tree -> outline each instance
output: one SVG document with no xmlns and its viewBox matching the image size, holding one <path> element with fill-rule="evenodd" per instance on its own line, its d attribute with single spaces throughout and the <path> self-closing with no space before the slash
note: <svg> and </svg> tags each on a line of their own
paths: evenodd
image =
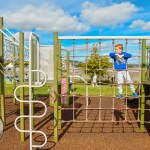
<svg viewBox="0 0 150 150">
<path fill-rule="evenodd" d="M 94 74 L 95 73 L 99 76 L 104 76 L 107 72 L 107 68 L 110 68 L 111 67 L 111 63 L 110 63 L 108 58 L 103 56 L 100 56 L 100 54 L 98 54 L 98 50 L 97 45 L 98 44 L 94 45 L 91 51 L 91 55 L 90 56 L 85 62 L 86 63 L 79 62 L 77 65 L 77 66 L 82 68 L 85 72 L 85 74 L 87 70 L 87 73 L 91 78 Z"/>
</svg>

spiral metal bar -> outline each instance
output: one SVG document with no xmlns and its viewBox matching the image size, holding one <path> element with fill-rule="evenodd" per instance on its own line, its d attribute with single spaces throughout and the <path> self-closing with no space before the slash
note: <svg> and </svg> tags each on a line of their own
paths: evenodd
<svg viewBox="0 0 150 150">
<path fill-rule="evenodd" d="M 14 124 L 15 124 L 15 128 L 20 132 L 28 132 L 30 135 L 30 150 L 32 150 L 33 147 L 43 147 L 47 142 L 47 138 L 45 133 L 41 131 L 33 130 L 32 127 L 32 118 L 39 118 L 43 117 L 46 113 L 47 111 L 47 107 L 45 103 L 37 100 L 34 100 L 33 102 L 32 97 L 32 88 L 34 87 L 38 88 L 43 86 L 46 82 L 46 74 L 42 71 L 39 70 L 39 66 L 38 68 L 37 66 L 38 70 L 33 70 L 32 67 L 32 41 L 33 37 L 36 38 L 37 42 L 37 53 L 39 53 L 39 40 L 37 35 L 33 33 L 31 33 L 29 39 L 29 85 L 21 85 L 16 88 L 14 92 L 14 95 L 17 101 L 24 103 L 29 103 L 29 115 L 23 115 L 16 118 Z M 23 87 L 28 87 L 29 89 L 29 100 L 20 100 L 17 96 L 16 94 L 18 89 Z M 33 110 L 32 105 L 34 103 L 39 103 L 43 105 L 45 109 L 45 110 L 43 114 L 39 116 L 36 116 L 32 115 L 32 108 Z M 22 130 L 17 127 L 17 121 L 21 118 L 29 118 L 29 130 Z M 45 139 L 44 143 L 41 145 L 33 145 L 33 140 L 32 142 L 33 138 L 32 140 L 33 133 L 39 133 L 43 135 Z M 32 72 L 37 72 L 37 80 L 36 85 L 33 85 L 32 82 Z M 44 76 L 44 81 L 41 85 L 39 78 L 39 73 L 42 73 Z M 37 64 L 39 64 L 39 60 L 38 62 L 37 60 Z M 38 60 L 38 58 L 36 59 Z M 38 56 L 39 58 L 39 55 Z"/>
</svg>

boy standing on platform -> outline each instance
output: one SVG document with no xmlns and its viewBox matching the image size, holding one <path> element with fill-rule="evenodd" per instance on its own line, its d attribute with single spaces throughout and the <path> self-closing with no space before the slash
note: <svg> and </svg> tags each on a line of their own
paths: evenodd
<svg viewBox="0 0 150 150">
<path fill-rule="evenodd" d="M 123 51 L 123 45 L 121 44 L 117 44 L 115 47 L 115 51 L 117 52 L 111 53 L 109 55 L 113 60 L 114 58 L 114 66 L 115 70 L 117 73 L 118 90 L 119 96 L 118 94 L 118 99 L 122 99 L 122 92 L 123 76 L 126 79 L 127 83 L 130 83 L 130 88 L 133 93 L 133 95 L 136 99 L 137 98 L 139 97 L 137 93 L 135 91 L 134 87 L 132 83 L 133 83 L 130 77 L 129 73 L 127 69 L 127 61 L 131 56 L 132 58 L 132 55 L 128 53 L 124 52 Z"/>
</svg>

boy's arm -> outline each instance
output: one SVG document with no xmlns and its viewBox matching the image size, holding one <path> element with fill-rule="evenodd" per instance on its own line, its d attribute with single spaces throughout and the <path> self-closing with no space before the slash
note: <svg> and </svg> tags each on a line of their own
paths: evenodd
<svg viewBox="0 0 150 150">
<path fill-rule="evenodd" d="M 132 55 L 128 53 L 124 53 L 124 58 L 126 58 L 127 59 L 132 57 Z"/>
<path fill-rule="evenodd" d="M 115 53 L 111 53 L 108 55 L 112 58 L 115 58 L 116 57 Z"/>
</svg>

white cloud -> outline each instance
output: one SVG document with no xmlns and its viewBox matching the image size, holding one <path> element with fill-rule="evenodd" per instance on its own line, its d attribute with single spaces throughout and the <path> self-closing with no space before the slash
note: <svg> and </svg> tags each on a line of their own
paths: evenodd
<svg viewBox="0 0 150 150">
<path fill-rule="evenodd" d="M 92 46 L 96 46 L 97 44 L 98 51 L 101 51 L 101 49 L 104 51 L 110 51 L 110 49 L 113 49 L 112 40 L 102 41 L 101 40 L 101 44 L 100 46 L 98 39 L 97 42 L 92 42 L 88 43 L 88 49 L 89 51 L 94 47 Z M 86 47 L 87 49 L 86 44 L 79 44 L 75 43 L 75 47 L 74 47 L 76 52 L 78 49 L 81 53 L 81 51 L 85 51 L 86 53 Z M 67 46 L 63 48 L 66 49 L 67 49 L 71 51 L 73 50 L 72 44 L 71 46 Z"/>
<path fill-rule="evenodd" d="M 115 26 L 119 24 L 123 23 L 129 20 L 133 15 L 133 14 L 139 10 L 135 5 L 130 3 L 131 2 L 125 2 L 117 4 L 112 4 L 114 5 L 104 7 L 98 6 L 93 3 L 87 1 L 83 3 L 83 8 L 81 12 L 81 18 L 85 19 L 87 21 L 91 24 L 97 26 Z"/>
<path fill-rule="evenodd" d="M 87 31 L 90 28 L 86 25 L 85 25 L 78 20 L 77 16 L 72 16 L 66 13 L 61 9 L 55 6 L 47 3 L 40 6 L 27 5 L 22 8 L 17 10 L 16 12 L 12 11 L 8 11 L 4 13 L 1 13 L 0 15 L 4 17 L 4 22 L 6 26 L 11 28 L 25 30 L 29 30 L 33 29 L 47 31 L 54 32 L 52 31 L 64 32 L 68 32 L 73 31 L 78 32 L 82 31 L 83 32 Z"/>
<path fill-rule="evenodd" d="M 150 31 L 150 21 L 148 22 L 146 22 L 142 20 L 137 20 L 133 21 L 131 25 L 128 27 L 132 28 L 136 28 L 139 27 L 143 29 L 143 30 Z"/>
</svg>

